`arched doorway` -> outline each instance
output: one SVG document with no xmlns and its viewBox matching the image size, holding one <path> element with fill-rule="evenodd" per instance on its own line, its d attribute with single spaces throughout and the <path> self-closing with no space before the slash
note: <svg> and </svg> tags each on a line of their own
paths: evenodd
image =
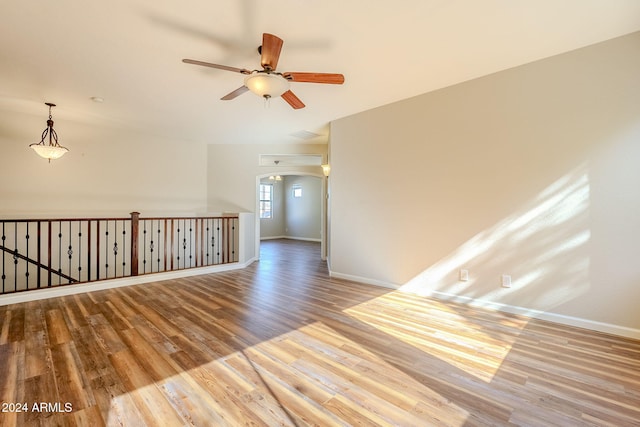
<svg viewBox="0 0 640 427">
<path fill-rule="evenodd" d="M 269 180 L 270 176 L 275 177 L 274 173 L 258 175 L 256 179 L 256 223 L 255 228 L 256 244 L 255 249 L 259 259 L 261 238 L 266 237 L 315 241 L 319 241 L 321 258 L 325 260 L 327 256 L 327 186 L 326 177 L 320 174 L 290 171 L 278 173 L 280 180 Z M 271 205 L 271 211 L 272 217 L 267 220 L 275 224 L 270 224 L 269 233 L 262 233 L 266 218 L 261 219 L 261 199 L 266 195 L 261 190 L 261 186 L 273 184 L 271 196 L 275 198 L 279 196 L 279 200 L 273 200 L 273 204 L 278 202 L 281 206 Z M 315 227 L 319 233 L 313 233 Z"/>
</svg>

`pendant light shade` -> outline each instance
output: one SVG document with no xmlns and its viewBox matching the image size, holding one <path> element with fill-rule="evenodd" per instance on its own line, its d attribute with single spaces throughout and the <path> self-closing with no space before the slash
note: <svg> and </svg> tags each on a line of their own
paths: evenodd
<svg viewBox="0 0 640 427">
<path fill-rule="evenodd" d="M 36 144 L 31 144 L 30 147 L 41 157 L 49 160 L 54 159 L 58 159 L 62 156 L 69 151 L 66 147 L 50 145 Z"/>
<path fill-rule="evenodd" d="M 57 106 L 52 103 L 45 103 L 49 108 L 49 117 L 47 121 L 47 128 L 43 131 L 40 142 L 28 145 L 40 156 L 50 161 L 60 158 L 70 150 L 58 144 L 58 138 L 57 134 L 53 128 L 54 123 L 52 119 L 51 108 Z M 44 141 L 48 138 L 48 142 Z"/>
</svg>

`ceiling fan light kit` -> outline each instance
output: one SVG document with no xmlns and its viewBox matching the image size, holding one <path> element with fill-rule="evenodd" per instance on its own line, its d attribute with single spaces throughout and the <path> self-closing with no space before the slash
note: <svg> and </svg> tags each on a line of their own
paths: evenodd
<svg viewBox="0 0 640 427">
<path fill-rule="evenodd" d="M 283 44 L 283 40 L 276 36 L 268 33 L 264 33 L 262 44 L 257 50 L 261 57 L 261 64 L 262 70 L 251 70 L 189 59 L 182 59 L 184 63 L 202 66 L 240 73 L 247 76 L 244 81 L 244 85 L 234 90 L 221 98 L 223 100 L 231 100 L 246 92 L 250 91 L 267 100 L 277 97 L 281 97 L 294 109 L 304 108 L 305 104 L 289 89 L 291 82 L 319 83 L 328 84 L 344 84 L 344 78 L 343 74 L 327 73 L 295 72 L 279 73 L 275 72 Z"/>
<path fill-rule="evenodd" d="M 263 72 L 255 72 L 245 78 L 244 83 L 249 90 L 259 96 L 266 98 L 275 98 L 280 96 L 288 90 L 289 90 L 290 84 L 285 78 L 278 74 Z"/>
</svg>

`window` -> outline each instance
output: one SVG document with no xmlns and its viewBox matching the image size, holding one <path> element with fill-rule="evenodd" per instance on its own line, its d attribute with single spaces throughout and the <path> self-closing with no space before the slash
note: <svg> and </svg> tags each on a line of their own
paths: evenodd
<svg viewBox="0 0 640 427">
<path fill-rule="evenodd" d="M 260 214 L 260 219 L 268 219 L 272 218 L 273 212 L 272 213 L 273 193 L 273 184 L 260 184 L 259 204 Z"/>
<path fill-rule="evenodd" d="M 294 184 L 292 187 L 292 191 L 293 197 L 298 198 L 302 197 L 302 186 L 299 184 Z"/>
</svg>

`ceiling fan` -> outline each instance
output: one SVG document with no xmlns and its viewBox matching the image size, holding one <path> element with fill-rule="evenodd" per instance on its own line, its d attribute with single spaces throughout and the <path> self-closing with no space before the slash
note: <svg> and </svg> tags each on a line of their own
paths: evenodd
<svg viewBox="0 0 640 427">
<path fill-rule="evenodd" d="M 343 74 L 327 73 L 299 72 L 290 72 L 278 73 L 276 69 L 283 43 L 283 40 L 276 36 L 268 33 L 264 33 L 262 43 L 258 50 L 261 57 L 261 64 L 262 70 L 250 70 L 189 59 L 181 60 L 185 63 L 241 73 L 246 76 L 243 85 L 221 98 L 221 100 L 231 100 L 248 91 L 252 92 L 268 100 L 280 96 L 294 109 L 304 108 L 305 104 L 289 89 L 290 82 L 321 83 L 326 84 L 344 84 L 344 78 Z"/>
</svg>

